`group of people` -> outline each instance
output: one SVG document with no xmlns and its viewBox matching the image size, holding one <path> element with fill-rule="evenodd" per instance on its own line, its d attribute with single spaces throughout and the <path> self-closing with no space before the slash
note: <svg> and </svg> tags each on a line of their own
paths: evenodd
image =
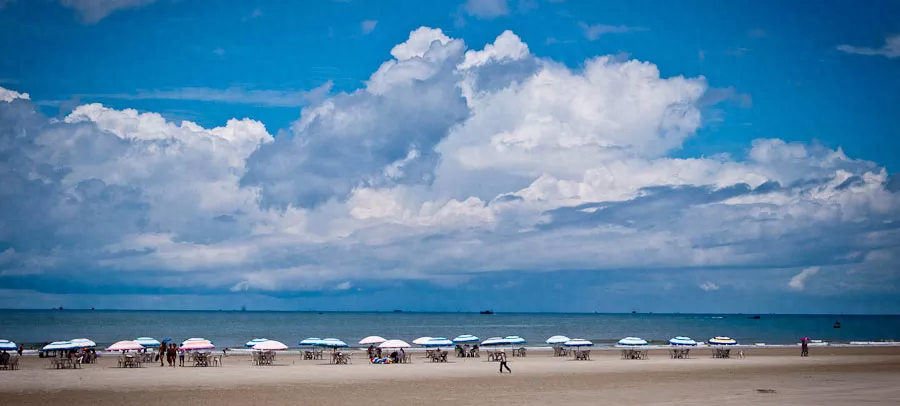
<svg viewBox="0 0 900 406">
<path fill-rule="evenodd" d="M 176 356 L 178 359 L 179 366 L 184 366 L 184 361 L 185 355 L 184 350 L 179 348 L 175 343 L 162 343 L 159 348 L 159 351 L 157 356 L 160 362 L 160 367 L 165 366 L 164 360 L 171 367 L 175 367 Z"/>
<path fill-rule="evenodd" d="M 367 354 L 369 359 L 371 363 L 378 364 L 385 364 L 400 363 L 404 361 L 405 355 L 405 350 L 401 348 L 397 351 L 392 352 L 388 357 L 382 357 L 383 353 L 382 348 L 377 348 L 372 345 L 370 345 L 367 350 Z"/>
<path fill-rule="evenodd" d="M 479 348 L 478 344 L 476 344 L 471 347 L 467 344 L 461 345 L 457 344 L 455 350 L 456 348 L 456 353 L 458 357 L 474 357 L 478 356 Z"/>
</svg>

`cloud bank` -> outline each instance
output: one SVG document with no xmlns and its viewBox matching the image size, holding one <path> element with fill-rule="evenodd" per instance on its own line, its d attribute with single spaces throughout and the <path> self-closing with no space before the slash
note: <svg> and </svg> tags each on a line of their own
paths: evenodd
<svg viewBox="0 0 900 406">
<path fill-rule="evenodd" d="M 698 290 L 733 289 L 780 292 L 791 274 L 790 288 L 802 291 L 815 266 L 825 294 L 896 291 L 900 207 L 895 180 L 880 165 L 846 156 L 840 148 L 763 138 L 751 142 L 744 156 L 671 157 L 700 130 L 711 90 L 704 77 L 663 77 L 654 63 L 604 56 L 589 58 L 577 70 L 536 55 L 509 30 L 481 48 L 472 48 L 437 29 L 423 27 L 411 32 L 358 90 L 335 94 L 304 108 L 299 119 L 276 136 L 252 118 L 234 119 L 217 128 L 168 121 L 158 114 L 91 104 L 79 106 L 61 121 L 43 116 L 23 93 L 0 89 L 0 202 L 0 280 L 8 289 L 67 294 L 79 280 L 99 291 L 208 294 L 238 292 L 277 295 L 374 290 L 404 282 L 463 289 L 483 279 L 510 272 L 653 273 Z"/>
</svg>

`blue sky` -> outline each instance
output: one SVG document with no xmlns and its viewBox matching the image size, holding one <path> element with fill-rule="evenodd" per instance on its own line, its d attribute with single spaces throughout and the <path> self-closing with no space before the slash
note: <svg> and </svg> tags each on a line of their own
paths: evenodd
<svg viewBox="0 0 900 406">
<path fill-rule="evenodd" d="M 820 2 L 815 6 L 778 2 L 618 2 L 509 0 L 439 2 L 110 0 L 0 0 L 0 157 L 0 198 L 0 307 L 223 308 L 241 303 L 261 309 L 421 310 L 590 311 L 680 311 L 898 313 L 900 210 L 900 129 L 895 118 L 900 106 L 900 11 L 896 2 Z"/>
</svg>

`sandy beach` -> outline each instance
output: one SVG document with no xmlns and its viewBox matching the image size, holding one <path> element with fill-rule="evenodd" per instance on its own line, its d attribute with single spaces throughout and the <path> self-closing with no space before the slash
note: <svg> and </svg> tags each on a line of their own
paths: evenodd
<svg viewBox="0 0 900 406">
<path fill-rule="evenodd" d="M 14 405 L 76 405 L 89 404 L 166 405 L 357 404 L 442 404 L 469 405 L 506 404 L 695 404 L 781 404 L 838 405 L 856 403 L 895 404 L 900 395 L 900 347 L 882 348 L 813 348 L 811 357 L 800 358 L 796 349 L 745 349 L 745 359 L 711 359 L 708 350 L 698 350 L 691 360 L 673 360 L 662 350 L 651 351 L 650 360 L 621 360 L 617 351 L 593 351 L 591 361 L 575 361 L 536 351 L 525 358 L 510 358 L 511 374 L 499 374 L 498 364 L 480 359 L 453 359 L 447 364 L 434 364 L 417 357 L 411 365 L 371 365 L 358 356 L 351 365 L 335 366 L 282 354 L 272 367 L 252 366 L 248 356 L 238 355 L 227 356 L 224 367 L 161 367 L 152 364 L 138 369 L 119 369 L 113 356 L 78 370 L 49 370 L 47 359 L 24 357 L 19 371 L 2 371 L 5 384 L 0 387 L 0 403 Z"/>
</svg>

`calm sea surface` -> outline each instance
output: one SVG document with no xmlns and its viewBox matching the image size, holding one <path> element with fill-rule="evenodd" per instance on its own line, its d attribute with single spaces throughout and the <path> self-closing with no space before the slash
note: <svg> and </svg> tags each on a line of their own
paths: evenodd
<svg viewBox="0 0 900 406">
<path fill-rule="evenodd" d="M 741 343 L 793 344 L 803 336 L 833 342 L 892 340 L 900 340 L 900 316 L 786 315 L 763 315 L 757 321 L 744 315 L 652 314 L 506 314 L 484 315 L 465 313 L 312 313 L 304 312 L 132 311 L 88 311 L 0 310 L 0 337 L 31 346 L 50 341 L 78 338 L 89 338 L 102 345 L 143 336 L 159 338 L 170 337 L 177 341 L 192 337 L 202 337 L 212 340 L 219 348 L 240 346 L 251 338 L 262 337 L 279 340 L 293 347 L 305 337 L 335 337 L 352 344 L 369 334 L 410 341 L 420 336 L 453 337 L 462 334 L 473 334 L 483 339 L 494 336 L 518 335 L 524 337 L 533 345 L 541 344 L 550 336 L 559 334 L 592 340 L 597 344 L 612 343 L 625 336 L 636 336 L 661 343 L 676 335 L 690 336 L 700 341 L 719 335 L 731 336 Z M 834 321 L 840 321 L 841 329 L 833 328 Z"/>
</svg>

